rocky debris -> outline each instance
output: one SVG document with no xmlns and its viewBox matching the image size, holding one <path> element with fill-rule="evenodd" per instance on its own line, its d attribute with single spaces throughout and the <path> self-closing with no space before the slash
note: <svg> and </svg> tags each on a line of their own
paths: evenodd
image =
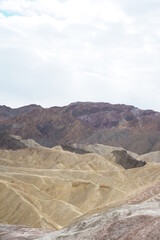
<svg viewBox="0 0 160 240">
<path fill-rule="evenodd" d="M 142 167 L 146 165 L 146 162 L 144 161 L 138 160 L 130 155 L 128 154 L 126 150 L 115 150 L 117 151 L 113 151 L 113 154 L 115 158 L 115 162 L 123 167 L 123 168 L 128 169 Z"/>
</svg>

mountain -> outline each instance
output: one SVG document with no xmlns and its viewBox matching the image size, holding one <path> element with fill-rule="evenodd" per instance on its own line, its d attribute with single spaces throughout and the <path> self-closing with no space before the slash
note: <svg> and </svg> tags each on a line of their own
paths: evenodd
<svg viewBox="0 0 160 240">
<path fill-rule="evenodd" d="M 51 147 L 58 145 L 67 145 L 76 143 L 91 144 L 99 143 L 114 146 L 118 146 L 139 154 L 144 154 L 148 152 L 160 150 L 160 113 L 150 110 L 141 110 L 132 106 L 117 104 L 115 105 L 107 103 L 78 102 L 62 107 L 56 107 L 46 108 L 46 109 L 36 105 L 31 105 L 17 109 L 13 109 L 3 106 L 0 107 L 0 133 L 6 132 L 9 134 L 17 135 L 22 137 L 22 139 L 32 139 L 44 146 Z"/>
<path fill-rule="evenodd" d="M 15 108 L 13 109 L 4 105 L 1 105 L 0 108 L 0 121 L 3 121 L 13 117 L 22 115 L 23 114 L 28 113 L 36 109 L 41 109 L 41 106 L 34 104 L 32 104 L 30 105 L 18 108 Z"/>
<path fill-rule="evenodd" d="M 132 106 L 104 103 L 83 103 L 77 102 L 67 106 L 46 108 L 36 105 L 31 105 L 15 109 L 0 105 L 0 235 L 0 239 L 5 240 L 39 239 L 48 240 L 65 239 L 71 240 L 92 239 L 103 240 L 119 239 L 123 240 L 132 239 L 149 239 L 158 240 L 160 235 L 160 155 L 160 113 L 149 110 L 141 110 Z"/>
</svg>

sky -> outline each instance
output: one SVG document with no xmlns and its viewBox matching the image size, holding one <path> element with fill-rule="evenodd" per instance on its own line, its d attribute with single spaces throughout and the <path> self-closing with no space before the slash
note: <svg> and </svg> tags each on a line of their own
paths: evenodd
<svg viewBox="0 0 160 240">
<path fill-rule="evenodd" d="M 43 107 L 58 106 L 63 106 L 73 102 L 82 101 L 105 102 L 126 104 L 133 105 L 142 109 L 151 109 L 160 111 L 160 0 L 124 0 L 0 0 L 0 105 L 6 105 L 12 107 L 18 107 L 34 103 L 42 105 Z"/>
</svg>

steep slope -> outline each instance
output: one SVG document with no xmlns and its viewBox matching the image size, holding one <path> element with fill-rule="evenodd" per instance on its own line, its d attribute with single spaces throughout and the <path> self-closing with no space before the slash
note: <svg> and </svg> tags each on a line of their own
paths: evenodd
<svg viewBox="0 0 160 240">
<path fill-rule="evenodd" d="M 136 153 L 143 154 L 152 151 L 160 150 L 160 113 L 149 110 L 141 110 L 132 106 L 122 105 L 118 104 L 114 105 L 107 103 L 76 103 L 63 107 L 54 107 L 46 109 L 37 106 L 29 108 L 29 110 L 21 111 L 16 110 L 16 114 L 10 114 L 11 110 L 0 111 L 0 131 L 7 131 L 8 133 L 20 136 L 24 139 L 32 139 L 36 141 L 40 144 L 48 147 L 52 147 L 56 145 L 64 145 L 72 143 L 82 143 L 89 144 L 100 143 L 112 146 L 119 146 Z"/>
<path fill-rule="evenodd" d="M 73 148 L 77 149 L 81 149 L 81 151 L 87 151 L 95 153 L 97 153 L 102 156 L 106 157 L 110 162 L 118 164 L 123 167 L 123 168 L 128 169 L 139 167 L 143 167 L 146 163 L 143 159 L 141 161 L 141 156 L 139 156 L 139 155 L 129 151 L 127 151 L 121 147 L 105 146 L 107 145 L 97 144 L 92 144 L 88 145 L 80 144 L 73 144 Z"/>
<path fill-rule="evenodd" d="M 14 135 L 10 135 L 10 137 L 21 142 L 22 143 L 27 147 L 38 147 L 38 148 L 42 147 L 42 146 L 32 139 L 23 139 L 19 136 Z M 12 149 L 11 147 L 10 149 Z"/>
<path fill-rule="evenodd" d="M 0 149 L 12 149 L 14 150 L 19 149 L 23 148 L 22 149 L 27 147 L 24 143 L 20 141 L 20 140 L 13 137 L 9 134 L 2 132 L 4 133 L 0 133 Z"/>
<path fill-rule="evenodd" d="M 154 240 L 158 240 L 160 235 L 160 181 L 158 184 L 154 185 L 138 195 L 137 197 L 132 199 L 125 205 L 106 212 L 104 208 L 101 213 L 92 215 L 88 217 L 82 217 L 70 226 L 59 231 L 53 232 L 39 230 L 22 227 L 0 224 L 0 234 L 1 240 L 17 239 L 22 240 L 26 239 L 53 240 L 68 240 L 80 240 L 84 239 L 89 240 L 105 240 L 103 239 L 113 240 L 117 239 L 124 240 L 130 239 L 143 240 L 150 239 Z"/>
<path fill-rule="evenodd" d="M 23 139 L 19 136 L 17 136 L 10 134 L 2 132 L 1 134 L 0 132 L 0 149 L 9 149 L 7 150 L 12 149 L 12 150 L 23 149 L 29 147 L 43 147 L 37 143 L 32 139 Z"/>
<path fill-rule="evenodd" d="M 148 162 L 155 162 L 160 163 L 160 151 L 155 151 L 157 152 L 152 152 L 142 155 L 139 156 L 138 159 L 141 160 Z"/>
<path fill-rule="evenodd" d="M 113 151 L 113 154 L 115 158 L 115 162 L 120 165 L 126 169 L 128 169 L 142 167 L 147 164 L 145 163 L 147 162 L 143 161 L 139 160 L 139 161 L 135 158 L 134 158 L 127 153 L 127 151 L 123 150 L 119 151 Z"/>
<path fill-rule="evenodd" d="M 125 149 L 121 147 L 107 146 L 109 145 L 99 144 L 88 144 L 90 145 L 83 144 L 79 144 L 76 143 L 72 144 L 72 147 L 75 148 L 80 149 L 84 151 L 95 153 L 96 153 L 100 155 L 105 157 L 106 156 L 110 158 L 114 157 L 113 156 L 113 151 L 121 151 L 125 150 Z M 128 154 L 134 158 L 136 158 L 136 160 L 139 156 L 138 154 L 128 151 L 127 152 Z"/>
<path fill-rule="evenodd" d="M 137 240 L 142 239 L 144 240 L 149 239 L 158 240 L 160 235 L 160 210 L 159 206 L 160 202 L 160 184 L 146 190 L 147 197 L 144 202 L 143 196 L 142 194 L 141 202 L 128 205 L 105 212 L 93 215 L 89 217 L 83 218 L 67 228 L 57 232 L 45 234 L 42 235 L 44 236 L 37 239 L 41 240 L 54 240 L 58 239 L 60 240 L 65 239 L 72 240 L 79 240 L 83 239 L 92 240 L 102 240 L 106 239 L 111 240 L 119 239 L 122 240 L 135 239 Z"/>
<path fill-rule="evenodd" d="M 74 220 L 86 214 L 90 215 L 103 209 L 107 210 L 117 206 L 120 206 L 130 199 L 136 196 L 149 187 L 160 181 L 160 164 L 156 163 L 149 163 L 140 168 L 126 170 L 108 158 L 94 153 L 78 154 L 65 151 L 58 147 L 52 149 L 42 148 L 30 148 L 13 151 L 11 150 L 0 150 L 0 223 L 16 224 L 47 229 L 59 229 L 70 224 Z"/>
</svg>

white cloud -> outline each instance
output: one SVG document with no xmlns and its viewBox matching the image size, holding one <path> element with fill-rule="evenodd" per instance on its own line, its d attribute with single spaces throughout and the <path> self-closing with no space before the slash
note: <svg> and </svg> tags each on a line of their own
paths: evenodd
<svg viewBox="0 0 160 240">
<path fill-rule="evenodd" d="M 56 105 L 64 105 L 74 101 L 108 101 L 106 102 L 133 104 L 142 108 L 151 108 L 160 110 L 159 104 L 160 96 L 160 84 L 159 79 L 160 71 L 159 67 L 160 55 L 160 39 L 159 28 L 160 26 L 159 1 L 153 0 L 138 1 L 122 0 L 65 0 L 0 0 L 0 81 L 1 85 L 0 92 L 0 104 L 7 104 L 11 106 L 17 106 L 34 102 L 47 106 Z"/>
</svg>

